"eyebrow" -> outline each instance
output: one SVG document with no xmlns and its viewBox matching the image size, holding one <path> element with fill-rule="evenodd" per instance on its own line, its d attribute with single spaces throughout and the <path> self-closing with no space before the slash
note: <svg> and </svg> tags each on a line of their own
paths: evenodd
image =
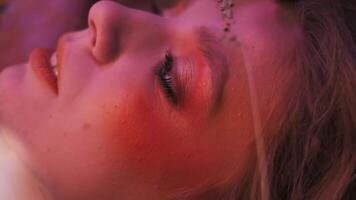
<svg viewBox="0 0 356 200">
<path fill-rule="evenodd" d="M 221 40 L 211 31 L 206 27 L 201 27 L 196 30 L 198 46 L 200 52 L 210 67 L 213 91 L 213 104 L 212 113 L 217 112 L 221 104 L 223 98 L 225 85 L 228 79 L 229 71 L 228 61 L 226 55 L 220 50 L 223 48 Z"/>
</svg>

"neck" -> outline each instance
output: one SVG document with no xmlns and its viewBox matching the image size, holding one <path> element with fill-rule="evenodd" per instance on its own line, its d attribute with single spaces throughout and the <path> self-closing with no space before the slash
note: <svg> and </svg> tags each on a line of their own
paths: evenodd
<svg viewBox="0 0 356 200">
<path fill-rule="evenodd" d="M 38 200 L 52 200 L 49 195 L 34 177 L 24 163 L 23 164 L 22 157 L 18 153 L 20 148 L 18 148 L 14 139 L 10 138 L 7 132 L 1 129 L 0 132 L 0 199 L 15 199 Z"/>
</svg>

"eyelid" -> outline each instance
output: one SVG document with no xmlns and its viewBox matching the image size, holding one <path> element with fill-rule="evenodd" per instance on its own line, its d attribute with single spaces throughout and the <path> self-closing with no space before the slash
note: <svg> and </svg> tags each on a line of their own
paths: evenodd
<svg viewBox="0 0 356 200">
<path fill-rule="evenodd" d="M 194 63 L 192 59 L 185 57 L 178 57 L 176 60 L 176 65 L 173 72 L 173 76 L 175 77 L 176 85 L 177 96 L 179 96 L 181 103 L 184 104 L 190 99 L 189 92 L 194 86 L 192 82 L 193 78 Z"/>
<path fill-rule="evenodd" d="M 190 100 L 189 92 L 192 88 L 193 72 L 193 60 L 186 57 L 176 56 L 171 51 L 167 51 L 163 61 L 162 59 L 155 69 L 156 80 L 158 80 L 159 90 L 164 94 L 164 98 L 169 100 L 175 106 L 183 107 L 186 102 Z M 174 94 L 174 99 L 170 99 L 170 94 L 168 94 L 166 89 L 161 81 L 161 76 L 163 64 L 165 61 L 167 54 L 169 54 L 173 56 L 172 64 L 172 68 L 170 73 L 172 80 L 170 86 Z"/>
<path fill-rule="evenodd" d="M 186 109 L 190 110 L 193 109 L 199 112 L 204 111 L 210 110 L 210 104 L 212 101 L 212 92 L 213 94 L 211 75 L 212 72 L 205 59 L 200 52 L 190 52 L 189 55 L 182 55 L 181 53 L 172 51 L 165 51 L 172 53 L 174 60 L 174 64 L 171 71 L 172 83 L 171 85 L 175 95 L 177 103 L 172 102 L 173 107 L 186 110 Z M 159 88 L 160 94 L 165 94 L 161 96 L 164 101 L 167 101 L 167 94 L 163 87 L 161 83 L 159 83 Z M 158 64 L 158 68 L 156 68 L 156 75 L 160 68 Z M 169 102 L 171 100 L 168 98 Z"/>
<path fill-rule="evenodd" d="M 210 94 L 212 102 L 212 112 L 216 111 L 219 107 L 224 95 L 224 89 L 228 80 L 230 76 L 229 69 L 230 71 L 230 63 L 227 61 L 229 60 L 223 49 L 227 49 L 220 41 L 218 36 L 214 31 L 209 29 L 205 27 L 201 27 L 196 30 L 197 42 L 199 46 L 199 53 L 202 57 L 208 67 L 209 65 L 211 88 L 212 94 Z M 233 56 L 239 56 L 239 59 L 241 59 L 241 65 L 244 65 L 244 60 L 240 50 L 242 47 L 238 47 L 239 54 Z"/>
</svg>

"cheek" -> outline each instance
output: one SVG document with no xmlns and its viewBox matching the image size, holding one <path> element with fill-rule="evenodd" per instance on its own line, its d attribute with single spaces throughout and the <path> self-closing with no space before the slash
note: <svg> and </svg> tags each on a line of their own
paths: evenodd
<svg viewBox="0 0 356 200">
<path fill-rule="evenodd" d="M 99 173 L 94 170 L 95 166 L 108 172 L 102 172 L 116 177 L 117 180 L 128 180 L 124 177 L 154 184 L 166 185 L 168 184 L 183 185 L 200 182 L 217 171 L 220 152 L 216 151 L 213 140 L 202 129 L 198 124 L 183 120 L 182 116 L 172 109 L 167 109 L 167 105 L 159 97 L 150 86 L 144 85 L 137 86 L 131 82 L 129 86 L 122 82 L 112 86 L 98 87 L 89 93 L 79 105 L 75 105 L 71 108 L 75 110 L 76 118 L 71 118 L 71 125 L 81 134 L 71 141 L 79 141 L 73 147 L 81 145 L 82 151 L 75 154 L 84 154 L 80 157 L 91 163 L 95 175 Z M 124 89 L 116 89 L 118 85 Z M 101 166 L 94 162 L 102 162 Z M 105 92 L 102 88 L 106 88 Z"/>
<path fill-rule="evenodd" d="M 121 112 L 116 118 L 118 123 L 113 122 L 111 133 L 117 144 L 115 150 L 117 155 L 121 155 L 120 161 L 128 169 L 128 173 L 133 174 L 141 179 L 149 180 L 155 183 L 164 181 L 164 184 L 187 184 L 189 181 L 193 183 L 207 176 L 210 166 L 216 166 L 211 163 L 213 159 L 213 155 L 208 147 L 199 141 L 199 131 L 188 128 L 187 123 L 181 120 L 173 114 L 165 111 L 163 107 L 151 102 L 143 101 L 130 101 L 130 105 L 125 105 L 128 110 L 123 116 Z M 203 170 L 200 166 L 206 166 Z"/>
</svg>

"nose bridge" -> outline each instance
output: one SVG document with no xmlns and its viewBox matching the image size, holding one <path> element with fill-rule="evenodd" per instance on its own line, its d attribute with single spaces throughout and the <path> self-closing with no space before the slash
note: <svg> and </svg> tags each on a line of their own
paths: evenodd
<svg viewBox="0 0 356 200">
<path fill-rule="evenodd" d="M 152 24 L 157 24 L 157 17 L 142 11 L 131 9 L 114 2 L 105 0 L 97 3 L 90 9 L 88 22 L 90 31 L 92 35 L 92 51 L 97 60 L 102 63 L 108 62 L 116 58 L 124 49 L 127 44 L 132 40 L 142 39 L 142 37 L 148 37 L 144 30 L 152 30 L 153 27 L 158 28 Z"/>
</svg>

